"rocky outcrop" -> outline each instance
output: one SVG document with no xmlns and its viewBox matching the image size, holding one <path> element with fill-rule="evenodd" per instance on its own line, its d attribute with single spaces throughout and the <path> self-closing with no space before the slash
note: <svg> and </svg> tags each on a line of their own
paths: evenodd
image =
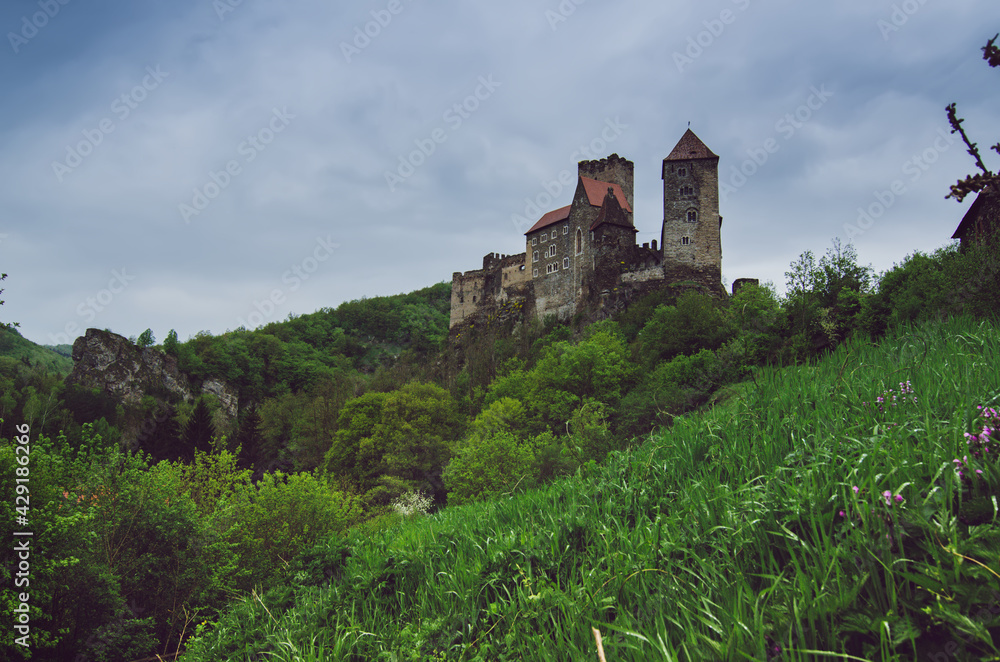
<svg viewBox="0 0 1000 662">
<path fill-rule="evenodd" d="M 137 347 L 125 337 L 106 331 L 92 328 L 74 342 L 72 354 L 74 368 L 66 380 L 66 384 L 98 389 L 119 399 L 125 406 L 138 405 L 144 396 L 151 395 L 159 400 L 190 401 L 199 393 L 209 393 L 217 398 L 222 410 L 230 421 L 237 416 L 238 398 L 235 389 L 219 379 L 209 379 L 196 387 L 184 372 L 179 371 L 175 358 L 155 349 Z"/>
</svg>

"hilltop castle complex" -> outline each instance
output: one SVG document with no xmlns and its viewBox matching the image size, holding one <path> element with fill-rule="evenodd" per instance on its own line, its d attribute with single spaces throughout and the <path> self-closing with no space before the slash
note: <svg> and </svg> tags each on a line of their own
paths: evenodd
<svg viewBox="0 0 1000 662">
<path fill-rule="evenodd" d="M 580 313 L 608 315 L 627 306 L 629 301 L 655 289 L 680 284 L 724 295 L 721 279 L 721 217 L 719 213 L 718 158 L 689 128 L 662 163 L 663 215 L 660 243 L 637 245 L 633 214 L 633 163 L 614 154 L 604 159 L 579 162 L 577 188 L 571 204 L 545 214 L 525 233 L 525 252 L 515 255 L 487 254 L 480 270 L 453 273 L 450 324 L 452 328 L 516 308 L 541 319 L 554 314 L 563 320 Z"/>
</svg>

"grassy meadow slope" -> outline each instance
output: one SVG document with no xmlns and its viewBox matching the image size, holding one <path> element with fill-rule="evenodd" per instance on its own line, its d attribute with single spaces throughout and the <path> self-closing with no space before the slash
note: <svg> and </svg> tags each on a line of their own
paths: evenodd
<svg viewBox="0 0 1000 662">
<path fill-rule="evenodd" d="M 1000 329 L 994 324 L 962 318 L 899 330 L 875 345 L 855 338 L 819 362 L 785 369 L 758 369 L 739 395 L 710 410 L 676 419 L 672 428 L 638 446 L 535 491 L 354 529 L 323 543 L 293 562 L 296 572 L 290 585 L 242 600 L 216 625 L 203 624 L 181 660 L 598 660 L 593 627 L 601 632 L 606 659 L 615 662 L 630 660 L 1000 659 L 1000 541 L 998 448 L 966 439 L 987 425 L 978 406 L 1000 408 Z"/>
</svg>

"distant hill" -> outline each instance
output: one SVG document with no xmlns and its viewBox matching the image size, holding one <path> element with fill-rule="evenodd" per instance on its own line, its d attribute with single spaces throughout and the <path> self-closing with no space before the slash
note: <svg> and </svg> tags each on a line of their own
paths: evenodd
<svg viewBox="0 0 1000 662">
<path fill-rule="evenodd" d="M 67 358 L 72 359 L 72 344 L 64 344 L 60 345 L 44 345 L 40 347 L 51 350 L 56 353 Z"/>
<path fill-rule="evenodd" d="M 0 355 L 20 360 L 25 360 L 32 365 L 41 365 L 46 371 L 64 376 L 68 375 L 74 365 L 71 356 L 72 349 L 70 345 L 61 345 L 53 347 L 43 346 L 26 339 L 14 328 L 0 328 Z"/>
</svg>

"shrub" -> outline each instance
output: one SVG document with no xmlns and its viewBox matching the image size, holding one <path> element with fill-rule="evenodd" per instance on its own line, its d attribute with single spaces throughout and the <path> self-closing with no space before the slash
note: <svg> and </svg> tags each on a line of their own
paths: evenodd
<svg viewBox="0 0 1000 662">
<path fill-rule="evenodd" d="M 519 440 L 514 434 L 503 430 L 482 436 L 475 436 L 463 446 L 445 469 L 443 477 L 448 493 L 448 505 L 455 505 L 511 490 L 516 487 L 526 487 L 534 464 L 534 455 L 530 445 Z"/>
<path fill-rule="evenodd" d="M 220 516 L 224 539 L 232 544 L 240 565 L 237 584 L 244 592 L 270 583 L 283 572 L 289 560 L 327 535 L 342 532 L 360 519 L 360 510 L 354 498 L 331 490 L 326 483 L 311 474 L 283 474 L 279 472 L 265 475 L 257 485 L 243 486 L 225 505 Z"/>
</svg>

